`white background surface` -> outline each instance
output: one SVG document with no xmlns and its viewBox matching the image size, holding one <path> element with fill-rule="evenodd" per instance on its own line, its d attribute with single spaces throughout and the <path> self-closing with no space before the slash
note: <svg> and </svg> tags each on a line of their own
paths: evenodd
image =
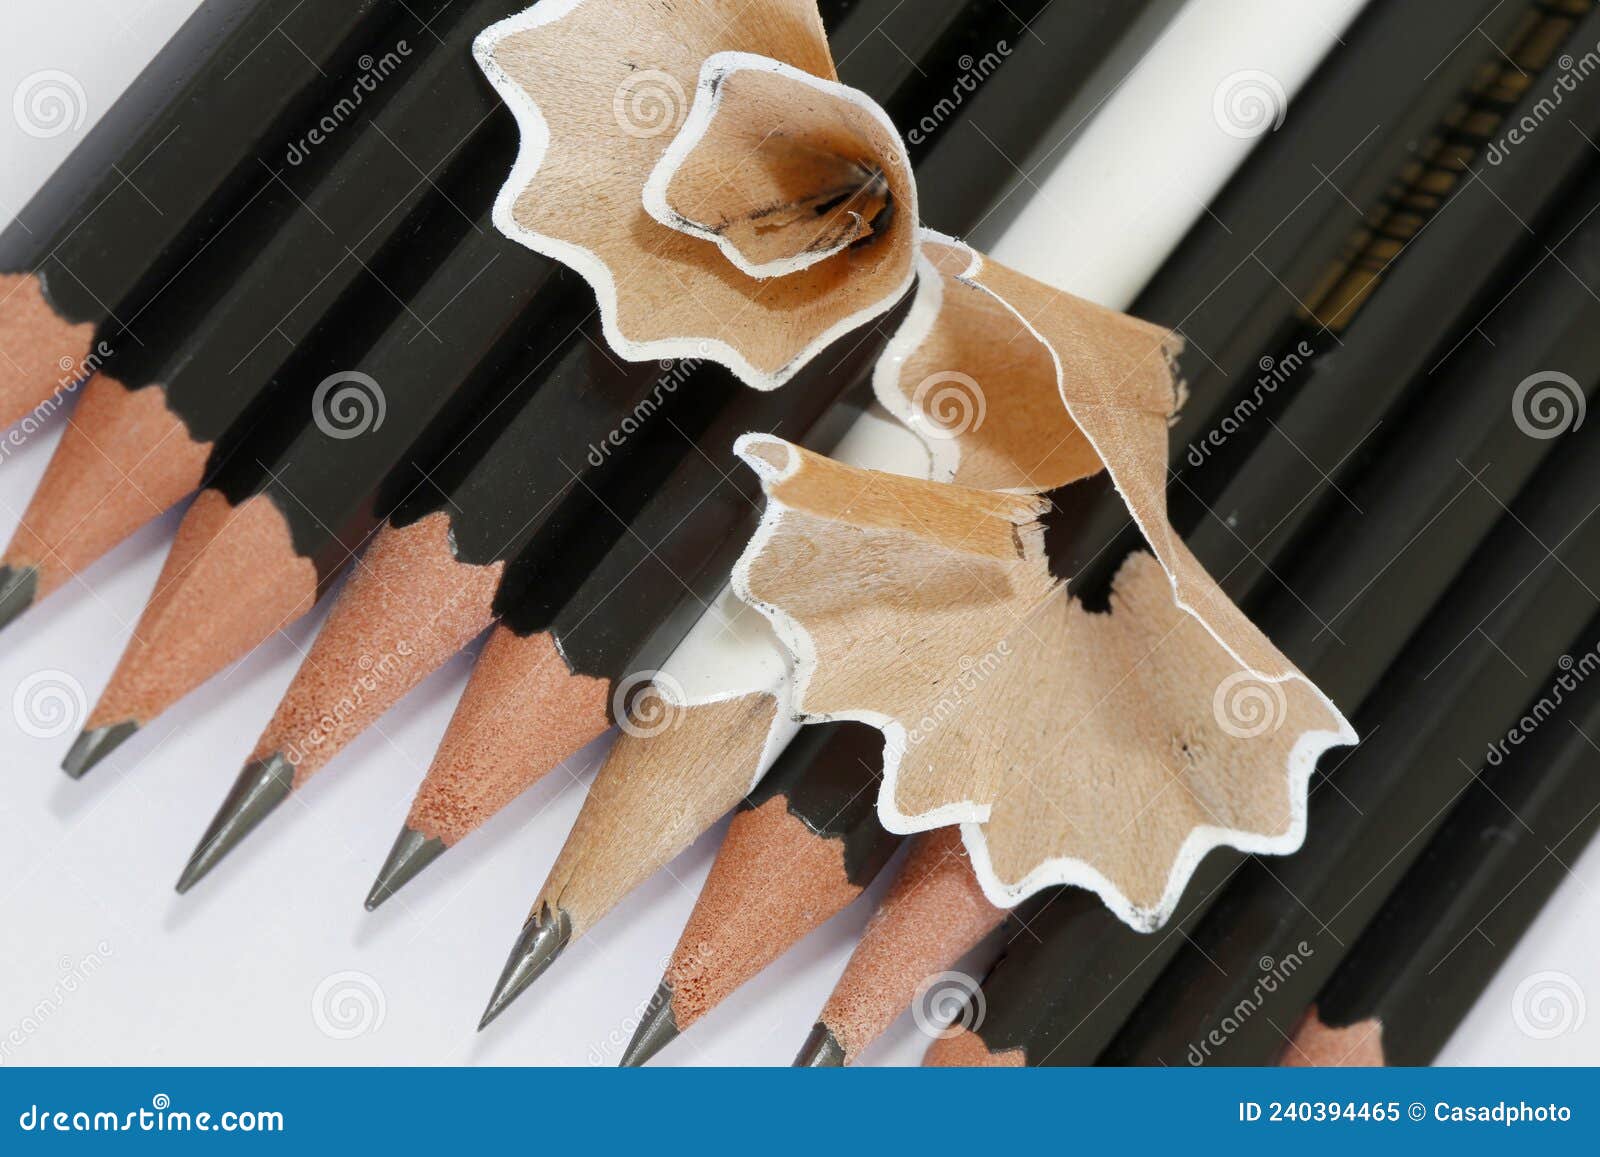
<svg viewBox="0 0 1600 1157">
<path fill-rule="evenodd" d="M 273 639 L 149 728 L 78 785 L 54 769 L 73 732 L 45 740 L 23 733 L 8 707 L 15 687 L 40 671 L 62 671 L 94 701 L 157 574 L 174 519 L 169 515 L 0 636 L 0 1063 L 613 1064 L 631 1032 L 633 1011 L 653 990 L 720 837 L 720 828 L 633 896 L 482 1037 L 473 1028 L 510 943 L 579 805 L 595 752 L 583 753 L 440 862 L 376 915 L 360 903 L 402 819 L 468 670 L 466 657 L 442 671 L 329 768 L 187 899 L 172 894 L 173 880 L 292 674 L 320 615 Z M 0 56 L 0 218 L 16 211 L 189 12 L 197 0 L 64 0 L 7 6 Z M 1140 282 L 1149 269 L 1114 265 L 1117 230 L 1180 232 L 1227 164 L 1220 137 L 1186 181 L 1145 182 L 1101 163 L 1023 215 L 1030 229 L 1051 228 L 1051 244 L 1000 256 L 1031 268 L 1070 288 Z M 1577 1030 L 1543 1041 L 1519 1032 L 1511 1010 L 1517 985 L 1536 972 L 1559 970 L 1600 1001 L 1600 854 L 1582 860 L 1445 1053 L 1446 1063 L 1593 1063 L 1600 1060 L 1600 1007 Z M 871 897 L 803 943 L 661 1056 L 656 1063 L 786 1064 L 805 1035 L 871 908 Z M 1204 132 L 1217 77 L 1258 62 L 1239 57 L 1246 30 L 1290 18 L 1276 0 L 1202 0 L 1237 12 L 1238 35 L 1189 38 L 1188 74 L 1146 78 L 1172 105 L 1122 100 L 1098 132 Z M 9 114 L 12 93 L 43 69 L 67 71 L 85 90 L 85 128 L 42 141 L 22 132 Z M 57 438 L 52 429 L 0 464 L 0 533 L 8 537 Z M 927 1042 L 905 1018 L 867 1057 L 878 1063 L 916 1063 Z M 1295 19 L 1326 22 L 1330 36 L 1354 6 L 1352 0 L 1294 4 Z M 73 962 L 94 954 L 101 962 L 89 978 L 63 986 Z"/>
</svg>

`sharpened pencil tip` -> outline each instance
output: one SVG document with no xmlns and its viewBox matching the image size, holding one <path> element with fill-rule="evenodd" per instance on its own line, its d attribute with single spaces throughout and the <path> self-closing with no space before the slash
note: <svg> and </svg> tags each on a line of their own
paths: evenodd
<svg viewBox="0 0 1600 1157">
<path fill-rule="evenodd" d="M 182 895 L 207 874 L 293 791 L 294 767 L 284 756 L 276 753 L 265 760 L 253 760 L 245 766 L 190 858 L 176 885 L 177 892 Z"/>
<path fill-rule="evenodd" d="M 546 904 L 538 914 L 525 925 L 510 955 L 478 1026 L 480 1032 L 501 1014 L 524 990 L 543 974 L 565 949 L 571 938 L 571 921 L 567 911 L 560 909 L 553 911 Z"/>
<path fill-rule="evenodd" d="M 38 571 L 33 567 L 22 567 L 0 566 L 0 630 L 10 624 L 33 604 L 36 596 Z"/>
<path fill-rule="evenodd" d="M 62 770 L 72 779 L 79 780 L 136 733 L 139 727 L 138 723 L 130 720 L 103 727 L 86 730 L 77 737 L 61 764 Z"/>
<path fill-rule="evenodd" d="M 396 840 L 365 901 L 365 909 L 372 912 L 402 887 L 414 878 L 443 853 L 447 846 L 438 837 L 426 837 L 408 827 L 404 827 Z"/>
<path fill-rule="evenodd" d="M 846 1052 L 826 1024 L 818 1023 L 813 1028 L 794 1062 L 794 1067 L 840 1067 L 845 1064 Z"/>
<path fill-rule="evenodd" d="M 668 981 L 663 980 L 640 1018 L 640 1022 L 620 1062 L 620 1067 L 641 1067 L 680 1035 L 673 1007 L 673 989 Z"/>
</svg>

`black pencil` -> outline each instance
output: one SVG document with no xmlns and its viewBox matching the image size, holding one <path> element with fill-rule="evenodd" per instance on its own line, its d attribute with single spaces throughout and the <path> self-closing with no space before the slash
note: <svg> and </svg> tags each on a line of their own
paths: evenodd
<svg viewBox="0 0 1600 1157">
<path fill-rule="evenodd" d="M 215 296 L 196 317 L 193 310 L 154 308 L 140 327 L 141 343 L 123 343 L 89 384 L 0 568 L 0 625 L 72 578 L 145 522 L 206 483 L 268 406 L 310 408 L 304 397 L 276 395 L 290 377 L 285 368 L 311 339 L 328 336 L 323 322 L 347 293 L 367 297 L 359 322 L 373 331 L 402 307 L 370 272 L 384 247 L 404 233 L 418 207 L 438 195 L 434 185 L 457 152 L 496 127 L 490 121 L 499 102 L 469 57 L 472 38 L 488 23 L 517 9 L 514 0 L 481 0 L 466 5 L 434 0 L 403 7 L 365 69 L 289 147 L 260 157 L 266 187 L 215 251 L 259 245 L 259 254 L 224 281 L 206 260 L 186 268 L 181 280 Z M 356 336 L 343 326 L 336 339 L 349 349 Z"/>
<path fill-rule="evenodd" d="M 890 316 L 838 343 L 816 366 L 828 380 L 862 383 L 838 407 L 796 409 L 787 399 L 742 395 L 698 436 L 705 453 L 678 455 L 670 475 L 651 477 L 627 467 L 604 476 L 597 497 L 558 539 L 515 564 L 524 573 L 512 576 L 527 594 L 508 611 L 482 654 L 454 721 L 372 894 L 378 901 L 627 712 L 622 691 L 662 665 L 721 590 L 759 512 L 759 483 L 731 452 L 736 437 L 752 430 L 773 431 L 818 449 L 828 450 L 855 415 L 876 356 L 900 319 Z M 937 125 L 919 133 L 912 150 L 919 172 L 969 168 L 961 181 L 922 182 L 920 209 L 930 226 L 957 233 L 972 227 L 1011 180 L 1005 167 L 957 163 L 996 149 L 1008 157 L 1025 155 L 1047 127 L 1037 110 L 1064 105 L 1084 88 L 1095 60 L 1130 29 L 1142 5 L 1052 5 L 1034 1 L 1020 6 L 969 5 L 938 37 L 886 109 L 898 125 L 915 125 L 931 98 L 973 67 L 976 54 L 1005 44 L 1008 54 L 973 96 Z M 595 439 L 586 450 L 600 459 L 640 447 L 681 444 L 678 418 L 668 410 L 617 440 Z M 561 726 L 516 727 L 514 721 L 559 719 Z M 926 26 L 927 13 L 901 11 Z"/>
<path fill-rule="evenodd" d="M 1321 991 L 1281 1056 L 1284 1064 L 1413 1066 L 1431 1064 L 1600 827 L 1600 761 L 1595 736 L 1600 734 L 1600 618 L 1592 619 L 1563 674 L 1491 750 L 1487 764 Z M 1528 1018 L 1538 1032 L 1562 1026 L 1540 1023 L 1536 995 L 1516 1004 L 1513 1015 Z"/>
<path fill-rule="evenodd" d="M 518 319 L 543 293 L 554 303 L 575 289 L 555 266 L 513 245 L 492 230 L 491 205 L 517 143 L 510 116 L 499 115 L 495 132 L 458 155 L 441 196 L 422 208 L 374 271 L 377 282 L 405 305 L 365 350 L 372 327 L 361 324 L 364 311 L 390 309 L 371 294 L 360 294 L 325 322 L 333 334 L 350 334 L 352 342 L 311 346 L 284 371 L 314 388 L 299 406 L 277 407 L 201 493 L 181 526 L 154 594 L 103 698 L 63 766 L 79 776 L 177 699 L 310 607 L 370 531 L 394 488 L 413 484 L 401 465 L 429 461 L 440 449 L 426 437 L 448 427 L 452 405 L 458 422 L 528 336 Z"/>
<path fill-rule="evenodd" d="M 379 0 L 310 5 L 300 0 L 208 0 L 185 24 L 0 237 L 0 395 L 0 428 L 33 411 L 49 413 L 118 347 L 141 341 L 140 317 L 179 271 L 225 229 L 244 206 L 273 184 L 258 157 L 282 155 L 283 147 L 345 77 L 356 75 L 361 55 L 399 11 Z"/>
<path fill-rule="evenodd" d="M 1504 126 L 1538 114 L 1555 79 L 1557 53 L 1566 45 L 1587 49 L 1600 39 L 1600 17 L 1587 2 L 1588 17 L 1548 16 L 1528 29 L 1503 64 L 1483 80 L 1458 122 L 1440 139 L 1398 208 L 1381 222 L 1351 276 L 1354 287 L 1336 291 L 1290 348 L 1311 350 L 1292 371 L 1297 383 L 1281 407 L 1270 404 L 1229 440 L 1240 451 L 1249 445 L 1249 458 L 1239 469 L 1176 487 L 1174 519 L 1228 593 L 1253 581 L 1263 546 L 1276 538 L 1294 542 L 1309 533 L 1339 495 L 1326 488 L 1318 500 L 1289 505 L 1322 482 L 1342 480 L 1378 451 L 1372 437 L 1385 410 L 1401 402 L 1458 340 L 1446 320 L 1480 307 L 1530 239 L 1593 158 L 1587 138 L 1600 130 L 1600 91 L 1569 97 L 1543 127 L 1557 131 L 1529 134 L 1502 159 L 1497 136 Z M 1244 496 L 1262 491 L 1291 495 L 1290 501 L 1247 521 L 1232 516 Z M 1317 389 L 1323 379 L 1339 387 Z"/>
<path fill-rule="evenodd" d="M 1270 372 L 1258 369 L 1259 358 L 1291 348 L 1308 315 L 1346 325 L 1349 313 L 1330 319 L 1335 286 L 1348 283 L 1355 258 L 1371 240 L 1372 226 L 1404 208 L 1402 172 L 1418 161 L 1419 148 L 1448 136 L 1446 124 L 1486 65 L 1499 59 L 1497 45 L 1514 43 L 1542 5 L 1533 0 L 1514 3 L 1482 0 L 1446 5 L 1419 5 L 1399 0 L 1371 0 L 1293 99 L 1291 120 L 1263 140 L 1135 301 L 1131 313 L 1177 328 L 1187 339 L 1180 365 L 1195 397 L 1249 398 Z M 1191 409 L 1179 413 L 1172 441 L 1186 451 L 1173 462 L 1180 476 L 1196 470 L 1218 449 L 1205 440 L 1215 424 Z"/>
<path fill-rule="evenodd" d="M 1600 366 L 1595 324 L 1600 308 L 1561 262 L 1591 280 L 1600 277 L 1599 181 L 1591 178 L 1552 226 L 1550 242 L 1559 261 L 1538 262 L 1497 307 L 1440 369 L 1421 406 L 1394 431 L 1395 452 L 1386 455 L 1350 493 L 1352 504 L 1321 527 L 1321 540 L 1259 586 L 1250 603 L 1255 616 L 1292 659 L 1350 712 L 1359 710 L 1406 639 L 1504 514 L 1502 503 L 1510 501 L 1561 443 L 1526 435 L 1505 389 L 1530 365 Z M 1053 945 L 1032 949 L 1024 938 L 1005 984 L 989 995 L 989 1008 L 1007 1008 L 1015 1026 L 978 1034 L 1031 1057 L 1050 1056 L 1055 1064 L 1091 1063 L 1240 863 L 1240 857 L 1217 855 L 1200 869 L 1172 927 L 1155 942 L 1119 927 L 1085 896 L 1052 907 L 1042 922 Z M 1051 1010 L 1029 1028 L 1028 1001 L 1035 998 Z M 1600 373 L 1590 372 L 1585 390 L 1595 390 Z"/>
</svg>

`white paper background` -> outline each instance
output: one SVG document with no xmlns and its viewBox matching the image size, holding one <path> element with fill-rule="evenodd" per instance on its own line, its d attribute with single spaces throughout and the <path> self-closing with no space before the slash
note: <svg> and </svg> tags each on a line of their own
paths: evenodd
<svg viewBox="0 0 1600 1157">
<path fill-rule="evenodd" d="M 224 1064 L 616 1063 L 638 1005 L 650 996 L 714 852 L 720 829 L 638 891 L 481 1038 L 473 1027 L 527 906 L 577 811 L 595 752 L 584 753 L 442 860 L 378 914 L 364 914 L 360 902 L 404 815 L 469 667 L 464 657 L 437 675 L 327 770 L 187 899 L 170 891 L 176 875 L 294 670 L 320 615 L 273 640 L 156 723 L 78 785 L 54 769 L 72 734 L 46 740 L 24 734 L 8 708 L 15 687 L 39 671 L 64 671 L 93 702 L 156 576 L 175 519 L 169 515 L 0 637 L 0 929 L 0 1064 Z M 12 95 L 33 73 L 58 68 L 82 84 L 90 124 L 196 5 L 196 0 L 61 0 L 50 4 L 7 4 L 0 60 L 0 218 L 14 214 L 81 136 L 74 132 L 41 141 L 22 132 L 8 112 Z M 1600 998 L 1600 935 L 1594 919 L 1600 855 L 1586 856 L 1452 1043 L 1443 1059 L 1453 1063 L 1592 1063 L 1600 1059 L 1600 1013 L 1574 1032 L 1542 1042 L 1520 1032 L 1511 1013 L 1514 990 L 1530 974 L 1556 969 Z M 871 908 L 871 897 L 807 940 L 666 1052 L 656 1063 L 786 1064 L 805 1035 Z M 1227 163 L 1217 155 L 1182 182 L 1142 183 L 1105 166 L 1029 207 L 1022 220 L 1052 231 L 1052 245 L 1001 256 L 1051 277 L 1038 261 L 1063 259 L 1051 280 L 1076 289 L 1075 269 L 1115 259 L 1104 239 L 1123 229 L 1182 231 Z M 1138 97 L 1114 106 L 1119 134 L 1158 124 L 1208 124 L 1216 78 L 1250 65 L 1247 32 L 1297 19 L 1339 27 L 1354 0 L 1319 0 L 1287 10 L 1273 0 L 1195 0 L 1238 19 L 1235 33 L 1191 38 L 1185 64 L 1147 87 L 1169 105 Z M 57 438 L 52 429 L 0 464 L 0 534 L 9 535 Z M 916 1063 L 927 1041 L 906 1018 L 868 1056 L 878 1063 Z M 75 962 L 93 954 L 101 963 L 85 981 L 62 984 Z M 360 1036 L 340 1034 L 341 1012 L 366 1025 Z"/>
</svg>

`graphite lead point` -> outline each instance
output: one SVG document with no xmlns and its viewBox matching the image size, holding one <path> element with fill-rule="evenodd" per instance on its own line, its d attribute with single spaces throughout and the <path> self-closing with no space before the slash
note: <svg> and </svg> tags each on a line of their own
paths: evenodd
<svg viewBox="0 0 1600 1157">
<path fill-rule="evenodd" d="M 294 767 L 283 755 L 276 753 L 265 760 L 253 760 L 245 766 L 189 860 L 176 885 L 176 890 L 182 895 L 207 874 L 293 791 Z"/>
<path fill-rule="evenodd" d="M 846 1057 L 845 1050 L 828 1027 L 818 1022 L 813 1028 L 794 1062 L 794 1067 L 842 1067 L 845 1063 Z"/>
<path fill-rule="evenodd" d="M 638 1026 L 620 1062 L 620 1067 L 640 1067 L 680 1035 L 672 1005 L 674 991 L 668 981 L 663 980 L 642 1015 Z"/>
<path fill-rule="evenodd" d="M 33 567 L 0 566 L 0 630 L 10 624 L 33 604 L 36 596 L 38 575 L 37 569 Z"/>
<path fill-rule="evenodd" d="M 510 955 L 478 1026 L 479 1032 L 495 1019 L 558 958 L 571 939 L 571 921 L 567 911 L 559 909 L 552 911 L 546 904 L 536 917 L 525 925 Z"/>
<path fill-rule="evenodd" d="M 366 899 L 365 906 L 368 911 L 374 911 L 386 900 L 422 871 L 446 850 L 446 845 L 438 837 L 427 837 L 405 826 L 397 838 Z"/>
<path fill-rule="evenodd" d="M 86 730 L 78 736 L 61 764 L 63 771 L 74 780 L 80 779 L 138 731 L 139 723 L 128 720 L 107 726 Z"/>
</svg>

